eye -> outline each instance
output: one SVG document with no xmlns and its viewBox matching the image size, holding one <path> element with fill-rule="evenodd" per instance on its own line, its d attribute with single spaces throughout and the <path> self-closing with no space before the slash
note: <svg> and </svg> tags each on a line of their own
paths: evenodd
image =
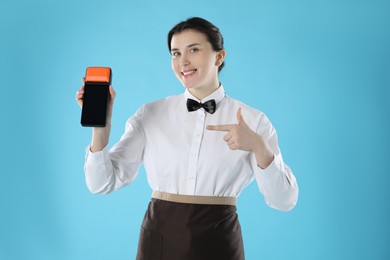
<svg viewBox="0 0 390 260">
<path fill-rule="evenodd" d="M 199 51 L 199 49 L 197 48 L 191 48 L 190 51 L 190 53 L 195 53 Z"/>
<path fill-rule="evenodd" d="M 171 53 L 172 57 L 174 57 L 175 58 L 180 56 L 180 52 L 176 51 L 172 51 Z"/>
</svg>

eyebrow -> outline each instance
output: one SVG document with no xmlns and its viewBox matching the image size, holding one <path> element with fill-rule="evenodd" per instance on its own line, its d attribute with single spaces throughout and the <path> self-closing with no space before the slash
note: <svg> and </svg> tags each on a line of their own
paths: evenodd
<svg viewBox="0 0 390 260">
<path fill-rule="evenodd" d="M 195 43 L 188 45 L 187 48 L 190 48 L 196 46 L 199 46 L 197 45 L 202 46 L 200 43 Z M 176 48 L 174 48 L 170 50 L 172 51 L 170 52 L 174 51 L 178 51 L 180 49 Z"/>
</svg>

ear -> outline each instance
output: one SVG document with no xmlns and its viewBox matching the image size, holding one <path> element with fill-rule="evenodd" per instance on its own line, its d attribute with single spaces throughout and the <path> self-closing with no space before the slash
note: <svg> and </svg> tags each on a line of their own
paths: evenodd
<svg viewBox="0 0 390 260">
<path fill-rule="evenodd" d="M 215 65 L 219 67 L 223 62 L 226 56 L 226 52 L 225 50 L 222 50 L 218 51 L 216 58 L 216 60 Z"/>
</svg>

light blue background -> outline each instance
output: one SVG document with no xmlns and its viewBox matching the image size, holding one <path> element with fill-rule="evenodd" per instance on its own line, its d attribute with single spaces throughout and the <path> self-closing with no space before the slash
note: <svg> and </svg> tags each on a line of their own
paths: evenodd
<svg viewBox="0 0 390 260">
<path fill-rule="evenodd" d="M 84 151 L 91 138 L 91 130 L 80 126 L 80 110 L 74 100 L 86 67 L 93 65 L 111 66 L 114 73 L 113 84 L 117 92 L 110 145 L 118 140 L 123 131 L 126 119 L 143 103 L 182 92 L 183 88 L 172 73 L 165 35 L 174 24 L 191 16 L 201 16 L 215 23 L 223 33 L 228 56 L 220 78 L 228 94 L 265 112 L 278 130 L 280 145 L 286 162 L 293 169 L 300 186 L 299 204 L 290 214 L 268 209 L 254 182 L 239 197 L 238 212 L 242 226 L 247 259 L 390 259 L 389 234 L 389 190 L 390 172 L 388 167 L 390 122 L 390 29 L 390 1 L 212 1 L 208 0 L 188 1 L 52 1 L 2 0 L 0 4 L 1 146 L 0 211 L 0 259 L 75 260 L 134 259 L 140 224 L 151 194 L 143 168 L 133 185 L 107 196 L 90 194 L 85 185 L 83 169 Z"/>
</svg>

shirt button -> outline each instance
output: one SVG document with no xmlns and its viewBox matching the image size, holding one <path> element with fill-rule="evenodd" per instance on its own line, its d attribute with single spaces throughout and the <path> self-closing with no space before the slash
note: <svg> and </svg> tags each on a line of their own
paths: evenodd
<svg viewBox="0 0 390 260">
<path fill-rule="evenodd" d="M 194 176 L 190 176 L 189 179 L 192 180 L 194 179 Z"/>
</svg>

